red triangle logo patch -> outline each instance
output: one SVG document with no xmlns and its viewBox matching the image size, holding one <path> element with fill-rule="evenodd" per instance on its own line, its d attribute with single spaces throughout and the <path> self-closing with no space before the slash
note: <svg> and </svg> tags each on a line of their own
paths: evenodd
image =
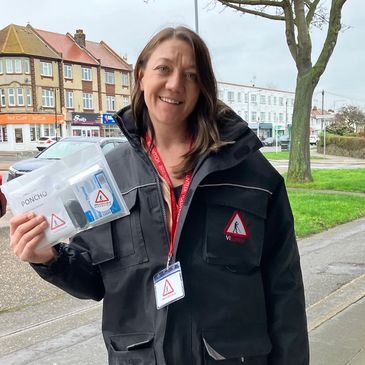
<svg viewBox="0 0 365 365">
<path fill-rule="evenodd" d="M 240 212 L 236 211 L 235 211 L 229 221 L 224 230 L 224 233 L 228 239 L 235 241 L 241 241 L 245 239 L 249 236 L 248 230 L 244 220 Z"/>
<path fill-rule="evenodd" d="M 66 223 L 66 222 L 55 214 L 52 214 L 51 219 L 51 230 L 54 230 L 59 228 L 65 225 Z"/>
</svg>

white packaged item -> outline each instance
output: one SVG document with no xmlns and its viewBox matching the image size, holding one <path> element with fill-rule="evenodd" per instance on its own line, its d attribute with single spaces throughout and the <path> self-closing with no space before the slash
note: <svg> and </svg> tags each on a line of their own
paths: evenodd
<svg viewBox="0 0 365 365">
<path fill-rule="evenodd" d="M 79 232 L 127 215 L 129 211 L 122 196 L 100 147 L 94 144 L 43 167 L 10 181 L 2 186 L 2 190 L 14 215 L 27 212 L 34 212 L 45 217 L 49 225 L 45 232 L 45 236 L 38 246 L 38 249 L 49 245 L 53 245 L 70 237 Z"/>
</svg>

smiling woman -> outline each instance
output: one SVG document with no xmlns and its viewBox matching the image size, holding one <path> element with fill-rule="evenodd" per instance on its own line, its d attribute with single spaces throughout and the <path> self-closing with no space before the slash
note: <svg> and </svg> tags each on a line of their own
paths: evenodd
<svg viewBox="0 0 365 365">
<path fill-rule="evenodd" d="M 77 297 L 103 300 L 103 332 L 111 364 L 203 365 L 216 363 L 270 365 L 308 365 L 308 344 L 304 295 L 298 251 L 293 228 L 293 219 L 283 179 L 259 151 L 262 144 L 245 122 L 228 107 L 217 100 L 216 82 L 208 49 L 199 35 L 184 27 L 163 29 L 150 40 L 142 51 L 136 63 L 132 105 L 117 112 L 114 118 L 129 142 L 113 150 L 106 157 L 130 212 L 128 216 L 75 235 L 69 244 L 59 243 L 54 249 L 34 250 L 41 239 L 48 219 L 38 216 L 15 216 L 11 222 L 11 247 L 22 260 L 31 262 L 36 271 L 45 279 Z"/>
</svg>

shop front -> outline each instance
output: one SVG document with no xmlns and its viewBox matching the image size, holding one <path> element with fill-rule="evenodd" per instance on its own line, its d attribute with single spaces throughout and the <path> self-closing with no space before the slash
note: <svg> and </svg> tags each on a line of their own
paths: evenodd
<svg viewBox="0 0 365 365">
<path fill-rule="evenodd" d="M 0 151 L 21 151 L 36 150 L 37 140 L 42 136 L 63 136 L 64 119 L 63 115 L 48 114 L 14 113 L 5 113 L 0 115 Z"/>
<path fill-rule="evenodd" d="M 112 114 L 108 113 L 104 113 L 106 114 L 102 114 L 102 120 L 103 136 L 108 137 L 117 137 L 121 136 L 122 133 L 120 129 L 113 119 Z"/>
<path fill-rule="evenodd" d="M 72 112 L 71 115 L 71 136 L 93 137 L 97 137 L 101 136 L 101 121 L 100 114 L 96 113 L 82 113 Z"/>
</svg>

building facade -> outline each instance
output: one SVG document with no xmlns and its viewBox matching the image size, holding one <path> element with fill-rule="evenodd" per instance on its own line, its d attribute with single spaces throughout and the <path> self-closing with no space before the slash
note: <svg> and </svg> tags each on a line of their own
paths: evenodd
<svg viewBox="0 0 365 365">
<path fill-rule="evenodd" d="M 291 128 L 295 94 L 291 92 L 267 88 L 236 84 L 224 82 L 218 82 L 218 98 L 228 105 L 249 124 L 250 128 L 254 130 L 261 140 L 269 137 L 273 137 L 277 134 L 278 137 L 285 134 L 289 134 Z"/>
<path fill-rule="evenodd" d="M 116 53 L 104 42 L 88 42 L 82 30 L 77 30 L 73 37 L 69 32 L 65 35 L 36 29 L 29 25 L 24 27 L 11 24 L 0 31 L 0 150 L 33 150 L 40 136 L 68 136 L 72 135 L 83 136 L 112 136 L 121 134 L 118 127 L 114 124 L 111 116 L 117 110 L 130 103 L 132 83 L 132 66 Z"/>
</svg>

